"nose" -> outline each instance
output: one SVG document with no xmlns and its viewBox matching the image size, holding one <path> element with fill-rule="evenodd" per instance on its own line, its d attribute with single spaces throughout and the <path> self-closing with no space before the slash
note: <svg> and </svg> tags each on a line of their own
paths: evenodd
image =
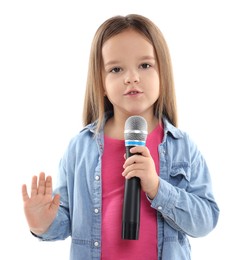
<svg viewBox="0 0 243 260">
<path fill-rule="evenodd" d="M 140 79 L 139 78 L 139 74 L 136 72 L 127 72 L 124 79 L 124 84 L 128 85 L 130 84 L 139 83 Z"/>
</svg>

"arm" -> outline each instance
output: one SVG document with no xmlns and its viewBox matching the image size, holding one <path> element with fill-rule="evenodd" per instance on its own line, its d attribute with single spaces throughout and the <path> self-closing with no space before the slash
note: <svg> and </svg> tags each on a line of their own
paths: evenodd
<svg viewBox="0 0 243 260">
<path fill-rule="evenodd" d="M 198 237 L 206 235 L 213 230 L 217 223 L 219 215 L 219 210 L 213 195 L 210 175 L 206 163 L 204 159 L 193 143 L 190 143 L 188 150 L 189 158 L 187 167 L 179 167 L 172 172 L 171 168 L 169 172 L 170 175 L 168 180 L 160 179 L 159 189 L 156 196 L 153 200 L 151 206 L 159 211 L 167 223 L 175 229 L 183 232 L 193 237 Z M 182 180 L 179 185 L 173 183 L 177 177 Z M 178 157 L 176 161 L 180 161 Z"/>
<path fill-rule="evenodd" d="M 166 222 L 175 229 L 194 237 L 204 236 L 212 230 L 216 226 L 218 218 L 219 210 L 214 200 L 212 193 L 211 182 L 208 170 L 204 160 L 194 145 L 190 151 L 192 160 L 190 168 L 190 179 L 184 181 L 186 182 L 188 187 L 178 187 L 161 178 L 159 178 L 155 170 L 154 163 L 147 148 L 145 147 L 139 147 L 133 148 L 133 153 L 141 153 L 141 155 L 135 155 L 127 159 L 124 165 L 125 170 L 122 175 L 129 178 L 136 176 L 140 178 L 143 191 L 146 192 L 153 208 L 160 212 Z"/>
</svg>

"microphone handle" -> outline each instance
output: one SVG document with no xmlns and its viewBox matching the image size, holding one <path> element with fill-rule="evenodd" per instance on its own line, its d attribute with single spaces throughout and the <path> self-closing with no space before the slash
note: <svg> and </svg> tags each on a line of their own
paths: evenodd
<svg viewBox="0 0 243 260">
<path fill-rule="evenodd" d="M 140 180 L 138 177 L 134 177 L 128 180 L 125 180 L 124 199 L 123 204 L 123 208 L 122 229 L 122 239 L 137 240 L 138 240 L 139 235 L 140 219 L 140 209 L 141 193 L 141 189 Z M 135 154 L 130 153 L 130 149 L 134 146 L 126 146 L 126 158 L 130 157 Z"/>
</svg>

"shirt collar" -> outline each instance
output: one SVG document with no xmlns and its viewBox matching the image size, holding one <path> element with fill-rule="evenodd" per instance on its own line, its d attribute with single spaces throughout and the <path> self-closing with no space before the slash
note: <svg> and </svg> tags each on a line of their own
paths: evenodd
<svg viewBox="0 0 243 260">
<path fill-rule="evenodd" d="M 165 133 L 169 133 L 168 132 L 175 138 L 178 139 L 183 137 L 183 132 L 179 129 L 170 123 L 168 119 L 165 116 L 163 119 L 164 129 Z"/>
<path fill-rule="evenodd" d="M 165 133 L 171 133 L 174 138 L 178 139 L 183 137 L 183 132 L 179 129 L 170 123 L 170 121 L 165 117 L 163 117 L 163 121 L 164 129 Z M 94 122 L 84 127 L 87 129 L 88 129 L 93 133 L 97 132 L 96 131 L 97 125 L 97 121 L 94 121 Z M 105 122 L 106 122 L 111 115 L 110 112 L 109 114 L 105 114 L 105 116 L 101 126 L 101 131 L 103 131 Z"/>
</svg>

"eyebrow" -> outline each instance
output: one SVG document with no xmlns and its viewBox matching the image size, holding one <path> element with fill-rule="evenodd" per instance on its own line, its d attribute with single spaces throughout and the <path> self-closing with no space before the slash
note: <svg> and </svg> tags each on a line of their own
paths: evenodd
<svg viewBox="0 0 243 260">
<path fill-rule="evenodd" d="M 147 55 L 146 56 L 142 56 L 141 59 L 142 60 L 155 60 L 157 59 L 153 56 Z"/>
<path fill-rule="evenodd" d="M 107 66 L 113 65 L 119 63 L 119 61 L 113 60 L 115 61 L 110 61 L 106 63 L 104 63 L 105 68 Z"/>
<path fill-rule="evenodd" d="M 154 56 L 146 55 L 141 57 L 140 56 L 139 60 L 156 60 L 156 58 Z M 110 61 L 106 62 L 108 63 L 104 63 L 105 68 L 107 66 L 113 65 L 119 63 L 119 60 L 112 60 Z"/>
</svg>

